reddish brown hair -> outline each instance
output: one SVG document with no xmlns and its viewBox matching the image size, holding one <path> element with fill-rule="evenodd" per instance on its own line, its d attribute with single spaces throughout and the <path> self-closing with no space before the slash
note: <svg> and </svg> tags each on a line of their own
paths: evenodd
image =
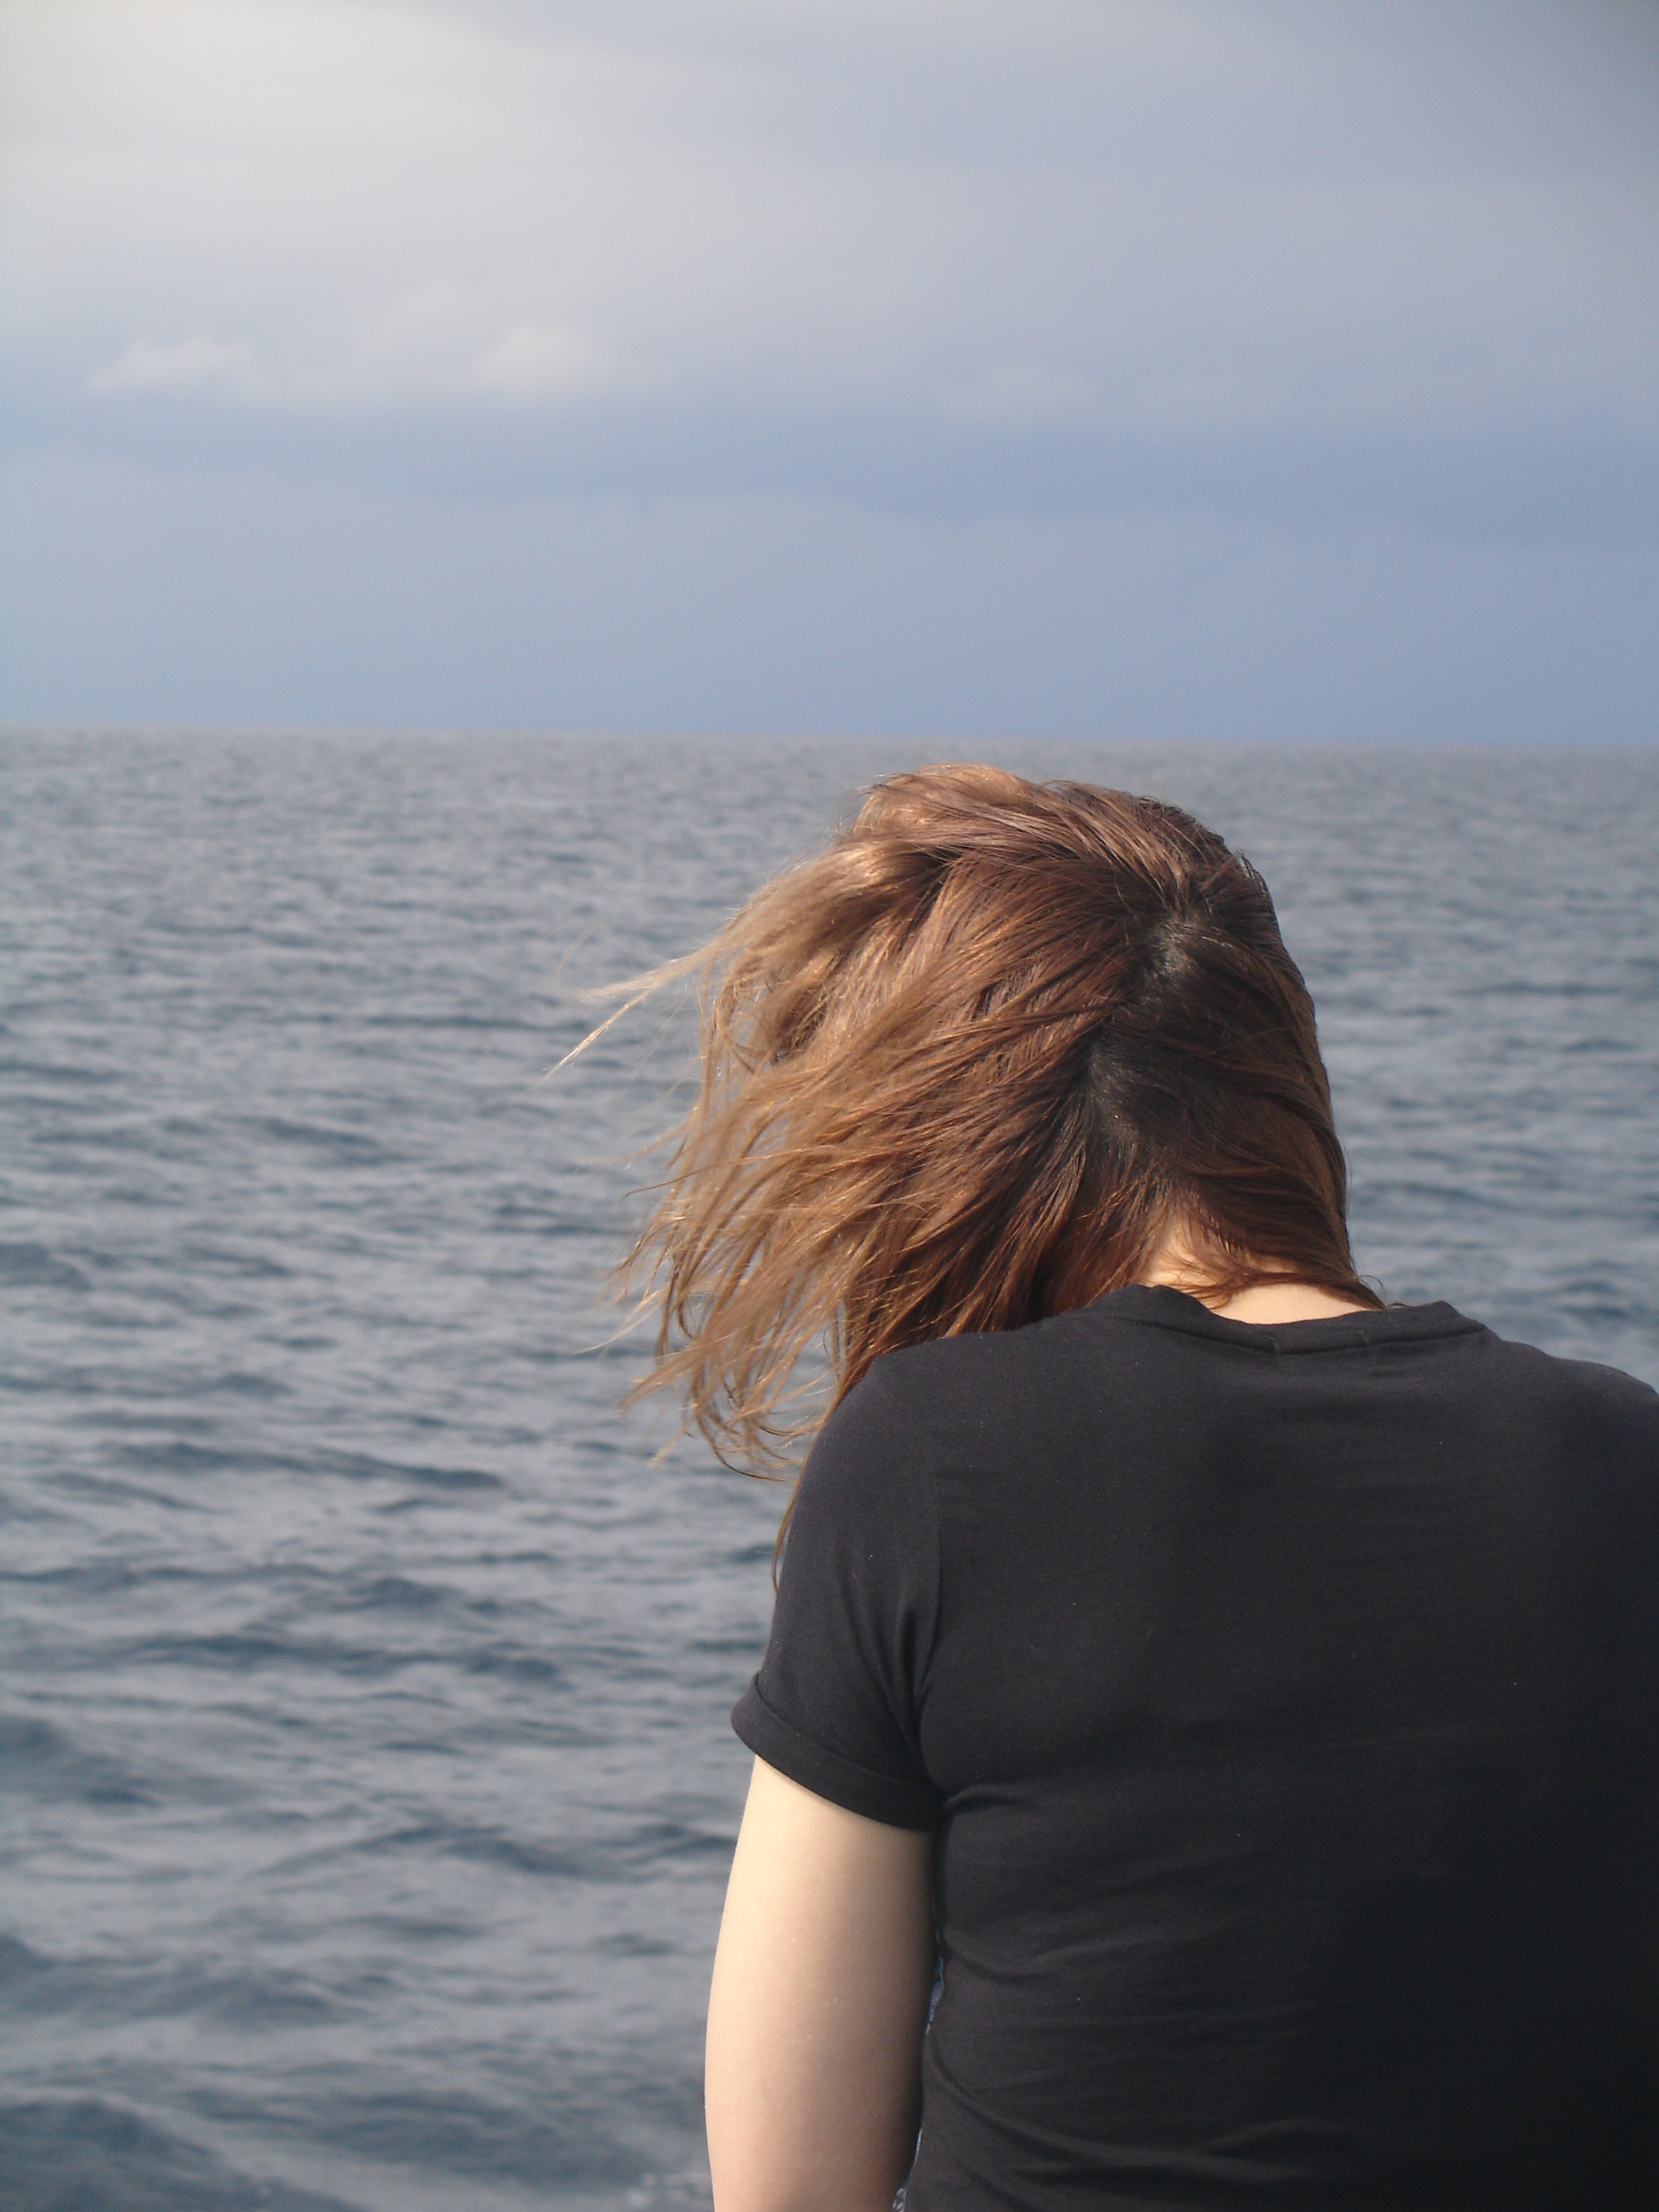
<svg viewBox="0 0 1659 2212">
<path fill-rule="evenodd" d="M 837 1395 L 890 1349 L 957 1333 L 1009 1329 L 1081 1305 L 1138 1279 L 1170 1226 L 1182 1224 L 1216 1292 L 1285 1276 L 1373 1307 L 1381 1302 L 1355 1273 L 1346 1228 L 1346 1176 L 1308 990 L 1282 942 L 1267 886 L 1221 839 L 1175 806 L 1077 783 L 1035 784 L 986 767 L 955 767 L 895 776 L 878 785 L 827 849 L 763 887 L 704 951 L 641 984 L 694 973 L 702 978 L 701 1088 L 623 1275 L 659 1314 L 655 1370 L 640 1389 L 676 1389 L 722 1459 L 761 1473 L 783 1464 L 823 1411 L 823 1393 L 791 1384 L 801 1358 L 823 1345 Z"/>
</svg>

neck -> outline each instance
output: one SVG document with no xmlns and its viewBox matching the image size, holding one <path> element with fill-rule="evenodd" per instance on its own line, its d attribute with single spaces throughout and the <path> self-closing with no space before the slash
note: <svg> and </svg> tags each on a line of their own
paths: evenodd
<svg viewBox="0 0 1659 2212">
<path fill-rule="evenodd" d="M 1236 1291 L 1218 1292 L 1187 1234 L 1178 1226 L 1172 1226 L 1164 1235 L 1139 1279 L 1147 1285 L 1172 1287 L 1198 1299 L 1217 1316 L 1262 1326 L 1322 1318 L 1366 1310 L 1357 1302 L 1337 1292 L 1296 1280 L 1291 1274 L 1268 1271 L 1261 1279 Z"/>
</svg>

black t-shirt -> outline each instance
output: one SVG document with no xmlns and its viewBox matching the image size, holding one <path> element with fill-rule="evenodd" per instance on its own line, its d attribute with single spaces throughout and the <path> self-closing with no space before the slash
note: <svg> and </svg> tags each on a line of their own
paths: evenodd
<svg viewBox="0 0 1659 2212">
<path fill-rule="evenodd" d="M 1659 1395 L 1625 1376 L 1504 1342 L 1442 1304 L 1273 1327 L 1226 1322 L 1173 1290 L 1134 1288 L 1021 1332 L 944 1340 L 884 1358 L 830 1417 L 802 1476 L 765 1662 L 732 1718 L 746 1745 L 810 1790 L 881 1822 L 936 1830 L 933 1893 L 944 1986 L 924 2048 L 924 2121 L 907 2208 L 1132 2206 L 1629 2208 L 1659 2206 Z"/>
</svg>

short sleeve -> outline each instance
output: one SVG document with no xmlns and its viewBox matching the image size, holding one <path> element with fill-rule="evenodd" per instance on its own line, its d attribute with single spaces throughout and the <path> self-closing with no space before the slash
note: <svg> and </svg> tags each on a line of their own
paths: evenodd
<svg viewBox="0 0 1659 2212">
<path fill-rule="evenodd" d="M 819 1796 L 887 1825 L 921 1830 L 937 1825 L 940 1798 L 926 1770 L 920 1739 L 920 1705 L 937 1629 L 939 1545 L 933 1485 L 918 1440 L 898 1414 L 888 1375 L 878 1366 L 848 1394 L 826 1420 L 803 1471 L 783 1553 L 771 1632 L 763 1665 L 731 1717 L 738 1736 L 766 1763 Z"/>
</svg>

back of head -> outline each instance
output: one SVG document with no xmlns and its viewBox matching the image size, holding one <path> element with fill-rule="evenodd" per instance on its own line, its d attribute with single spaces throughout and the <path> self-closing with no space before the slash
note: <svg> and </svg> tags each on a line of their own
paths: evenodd
<svg viewBox="0 0 1659 2212">
<path fill-rule="evenodd" d="M 811 1424 L 790 1413 L 789 1382 L 802 1354 L 825 1339 L 841 1391 L 889 1349 L 965 1331 L 1006 1329 L 1084 1304 L 1138 1278 L 1175 1224 L 1218 1292 L 1279 1275 L 1377 1304 L 1355 1275 L 1346 1230 L 1346 1176 L 1306 986 L 1283 945 L 1267 885 L 1222 840 L 1177 808 L 1121 793 L 967 766 L 897 775 L 878 785 L 828 848 L 764 886 L 690 966 L 703 975 L 701 1095 L 680 1130 L 665 1190 L 629 1261 L 662 1303 L 654 1387 L 678 1387 L 721 1455 L 760 1468 Z"/>
</svg>

